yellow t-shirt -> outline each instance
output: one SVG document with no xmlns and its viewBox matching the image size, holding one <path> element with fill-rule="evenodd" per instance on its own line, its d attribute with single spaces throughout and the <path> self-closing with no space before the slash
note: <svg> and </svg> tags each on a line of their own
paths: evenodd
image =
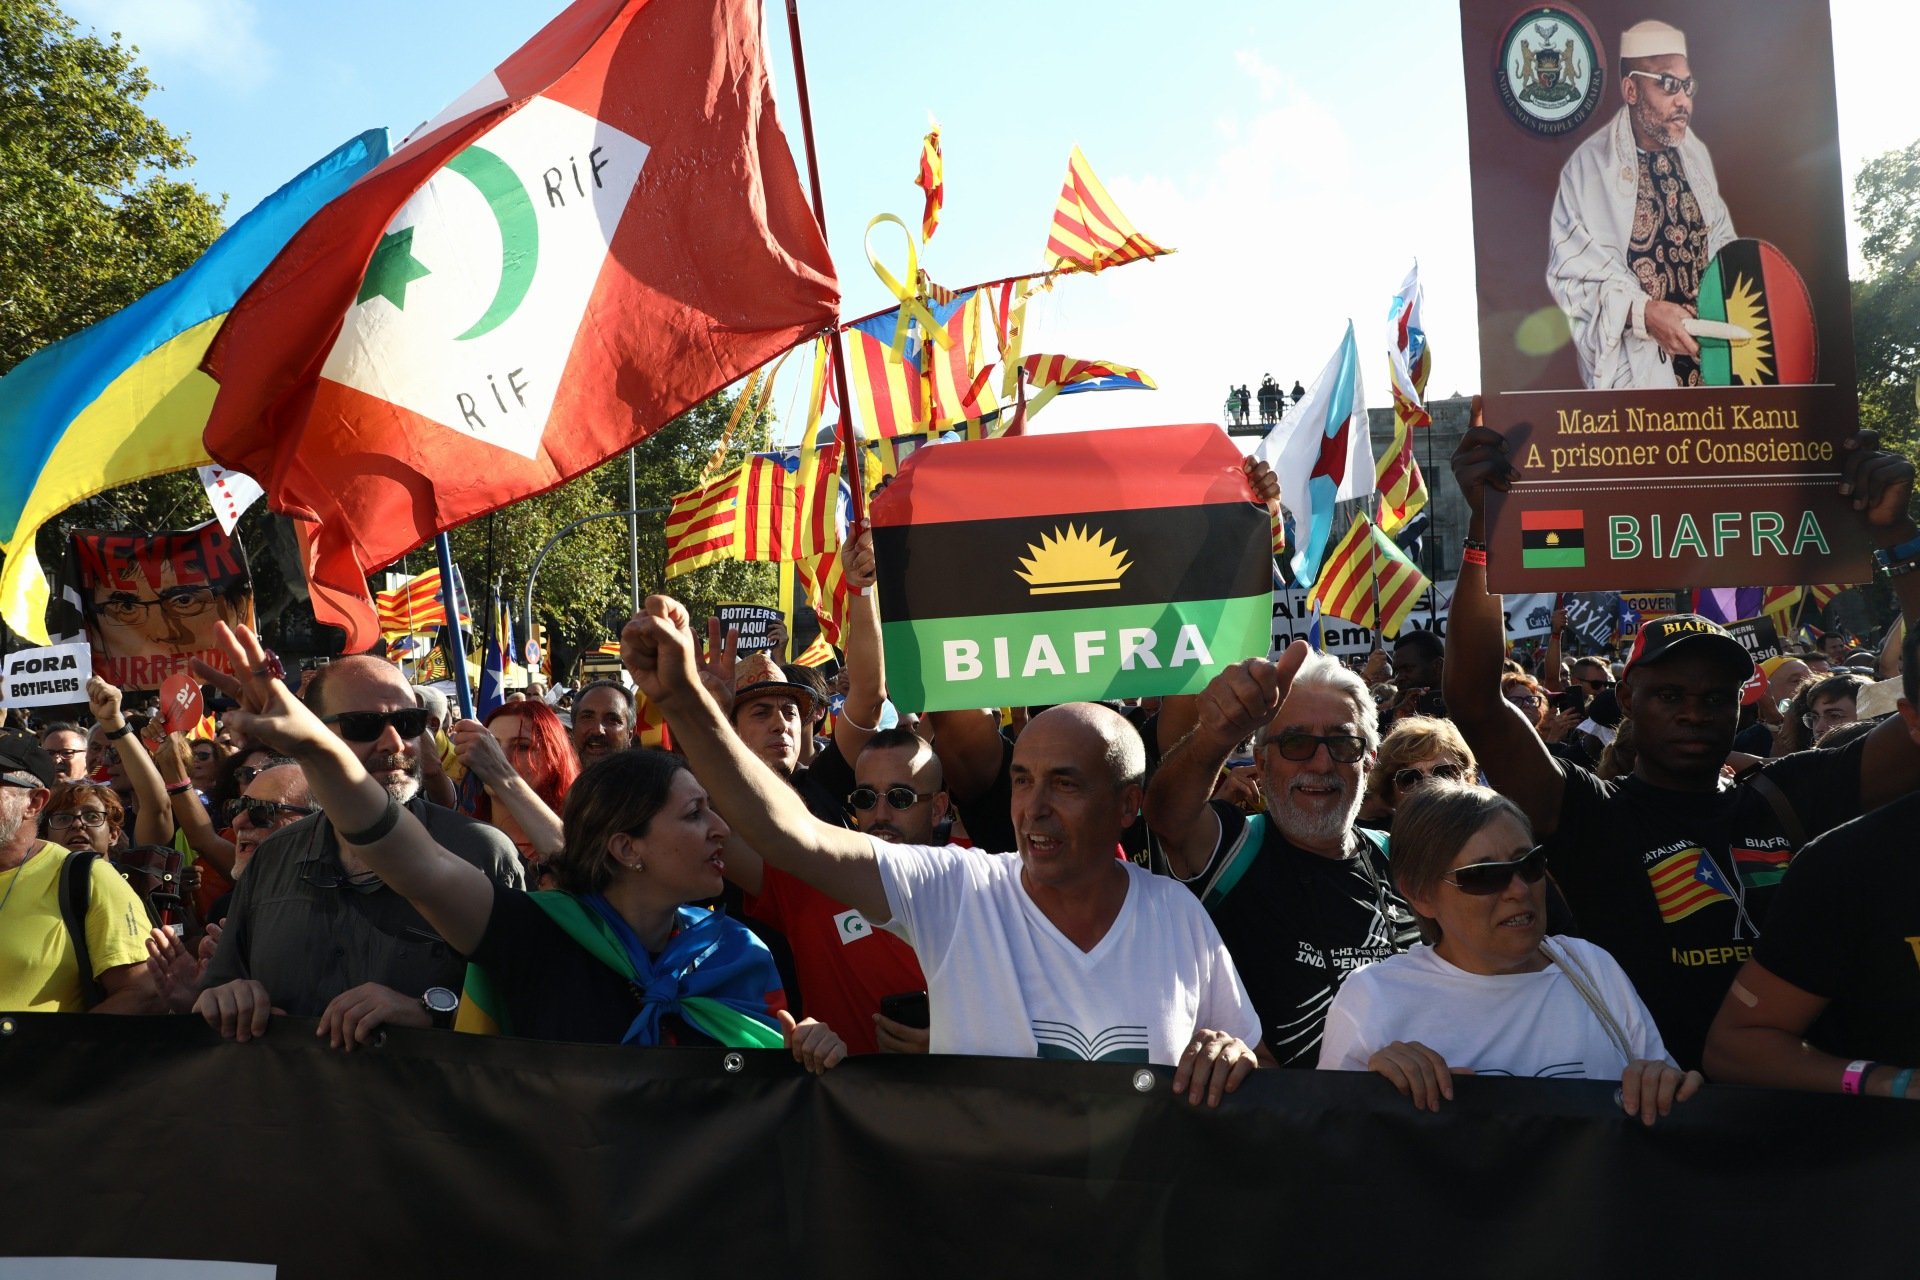
<svg viewBox="0 0 1920 1280">
<path fill-rule="evenodd" d="M 0 992 L 0 1010 L 11 1012 L 84 1012 L 86 1007 L 75 952 L 59 910 L 59 880 L 67 849 L 45 841 L 21 866 L 0 875 Z M 145 940 L 151 928 L 144 905 L 123 877 L 102 858 L 91 865 L 92 885 L 86 922 L 87 940 L 95 977 L 109 969 L 146 961 Z"/>
</svg>

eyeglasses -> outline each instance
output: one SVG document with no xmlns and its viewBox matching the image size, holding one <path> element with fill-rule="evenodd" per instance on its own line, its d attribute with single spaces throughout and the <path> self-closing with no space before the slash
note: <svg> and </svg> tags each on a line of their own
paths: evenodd
<svg viewBox="0 0 1920 1280">
<path fill-rule="evenodd" d="M 390 724 L 404 741 L 421 737 L 427 724 L 428 712 L 419 708 L 407 708 L 387 712 L 348 712 L 324 717 L 322 722 L 336 728 L 342 738 L 350 742 L 369 743 L 378 740 Z"/>
<path fill-rule="evenodd" d="M 1539 706 L 1545 701 L 1539 694 L 1525 690 L 1505 693 L 1506 700 L 1517 705 L 1532 706 Z"/>
<path fill-rule="evenodd" d="M 1392 780 L 1397 791 L 1403 791 L 1432 779 L 1457 781 L 1465 776 L 1465 769 L 1458 764 L 1442 762 L 1429 770 L 1412 767 L 1403 768 L 1394 774 Z"/>
<path fill-rule="evenodd" d="M 1697 77 L 1689 76 L 1683 79 L 1664 73 L 1657 73 L 1639 70 L 1627 72 L 1630 77 L 1646 78 L 1657 82 L 1662 91 L 1670 95 L 1684 92 L 1689 96 L 1693 96 L 1697 85 Z"/>
<path fill-rule="evenodd" d="M 856 787 L 848 796 L 848 803 L 856 810 L 863 812 L 874 808 L 880 798 L 884 796 L 889 806 L 896 811 L 903 811 L 923 800 L 930 799 L 934 793 L 918 793 L 908 786 L 898 785 L 880 791 L 868 786 Z"/>
<path fill-rule="evenodd" d="M 1615 687 L 1615 682 L 1612 678 L 1574 677 L 1576 681 L 1586 686 L 1595 693 Z"/>
<path fill-rule="evenodd" d="M 85 748 L 79 749 L 47 749 L 46 753 L 52 758 L 62 760 L 70 760 L 85 755 Z"/>
<path fill-rule="evenodd" d="M 107 822 L 107 813 L 99 810 L 76 810 L 51 814 L 46 817 L 46 824 L 49 830 L 64 831 L 78 825 L 88 828 L 98 828 Z"/>
<path fill-rule="evenodd" d="M 162 590 L 155 599 L 143 599 L 128 593 L 115 593 L 95 603 L 96 610 L 119 624 L 130 625 L 138 623 L 149 609 L 159 609 L 167 616 L 184 619 L 198 617 L 214 604 L 217 597 L 213 591 L 204 587 L 174 587 Z"/>
<path fill-rule="evenodd" d="M 1830 727 L 1850 723 L 1858 718 L 1854 708 L 1830 708 L 1824 711 L 1803 713 L 1801 719 L 1804 726 L 1810 730 L 1824 726 Z"/>
<path fill-rule="evenodd" d="M 235 802 L 233 813 L 235 819 L 244 814 L 256 828 L 263 828 L 272 824 L 278 815 L 283 813 L 301 816 L 311 815 L 315 810 L 310 806 L 294 805 L 259 799 L 243 798 Z"/>
<path fill-rule="evenodd" d="M 1359 761 L 1367 750 L 1367 741 L 1360 736 L 1342 734 L 1316 735 L 1298 731 L 1287 731 L 1269 740 L 1268 745 L 1277 749 L 1283 758 L 1298 762 L 1311 761 L 1321 745 L 1325 745 L 1332 760 L 1337 763 L 1350 764 Z"/>
<path fill-rule="evenodd" d="M 1516 874 L 1527 884 L 1538 883 L 1546 873 L 1545 846 L 1535 846 L 1520 858 L 1472 864 L 1456 868 L 1441 877 L 1445 882 L 1470 895 L 1489 896 L 1503 892 Z"/>
</svg>

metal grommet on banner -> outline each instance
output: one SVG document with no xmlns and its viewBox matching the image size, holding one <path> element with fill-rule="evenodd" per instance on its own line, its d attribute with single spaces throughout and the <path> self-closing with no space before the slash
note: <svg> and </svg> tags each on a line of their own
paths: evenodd
<svg viewBox="0 0 1920 1280">
<path fill-rule="evenodd" d="M 1145 1068 L 1135 1072 L 1132 1078 L 1133 1087 L 1140 1093 L 1150 1093 L 1154 1089 L 1156 1081 L 1153 1073 Z"/>
<path fill-rule="evenodd" d="M 376 1032 L 370 1041 L 368 1042 L 370 1047 L 376 1049 L 384 1049 L 387 1044 L 387 1033 L 383 1030 Z"/>
<path fill-rule="evenodd" d="M 17 1026 L 15 1019 L 9 1016 L 0 1016 L 0 1035 L 10 1036 L 15 1033 Z"/>
<path fill-rule="evenodd" d="M 744 1056 L 738 1052 L 730 1052 L 723 1058 L 723 1068 L 727 1073 L 736 1074 L 742 1071 L 745 1065 Z"/>
</svg>

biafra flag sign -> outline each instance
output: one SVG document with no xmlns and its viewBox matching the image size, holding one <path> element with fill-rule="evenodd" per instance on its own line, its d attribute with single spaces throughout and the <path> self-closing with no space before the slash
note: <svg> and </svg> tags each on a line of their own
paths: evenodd
<svg viewBox="0 0 1920 1280">
<path fill-rule="evenodd" d="M 1188 425 L 1016 437 L 946 444 L 916 452 L 871 508 L 890 697 L 900 706 L 924 710 L 1047 704 L 1076 700 L 1195 693 L 1225 664 L 1269 652 L 1271 643 L 1271 526 L 1241 471 L 1241 455 L 1216 426 Z"/>
<path fill-rule="evenodd" d="M 1713 386 L 1776 386 L 1814 382 L 1818 366 L 1818 335 L 1806 284 L 1781 251 L 1766 241 L 1742 238 L 1729 242 L 1714 258 L 1701 278 L 1697 306 L 1698 319 L 1728 324 L 1747 333 L 1745 338 L 1731 339 L 1709 335 L 1699 338 L 1701 382 Z"/>
</svg>

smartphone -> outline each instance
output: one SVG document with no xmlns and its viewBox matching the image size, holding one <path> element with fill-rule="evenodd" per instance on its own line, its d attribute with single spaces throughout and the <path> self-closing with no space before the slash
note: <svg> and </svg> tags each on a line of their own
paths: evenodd
<svg viewBox="0 0 1920 1280">
<path fill-rule="evenodd" d="M 1550 705 L 1556 710 L 1571 710 L 1584 712 L 1586 708 L 1587 690 L 1576 686 L 1570 687 L 1550 697 Z"/>
<path fill-rule="evenodd" d="M 923 991 L 882 996 L 879 1011 L 881 1015 L 901 1025 L 923 1030 L 930 1028 L 930 1011 L 927 993 Z"/>
</svg>

